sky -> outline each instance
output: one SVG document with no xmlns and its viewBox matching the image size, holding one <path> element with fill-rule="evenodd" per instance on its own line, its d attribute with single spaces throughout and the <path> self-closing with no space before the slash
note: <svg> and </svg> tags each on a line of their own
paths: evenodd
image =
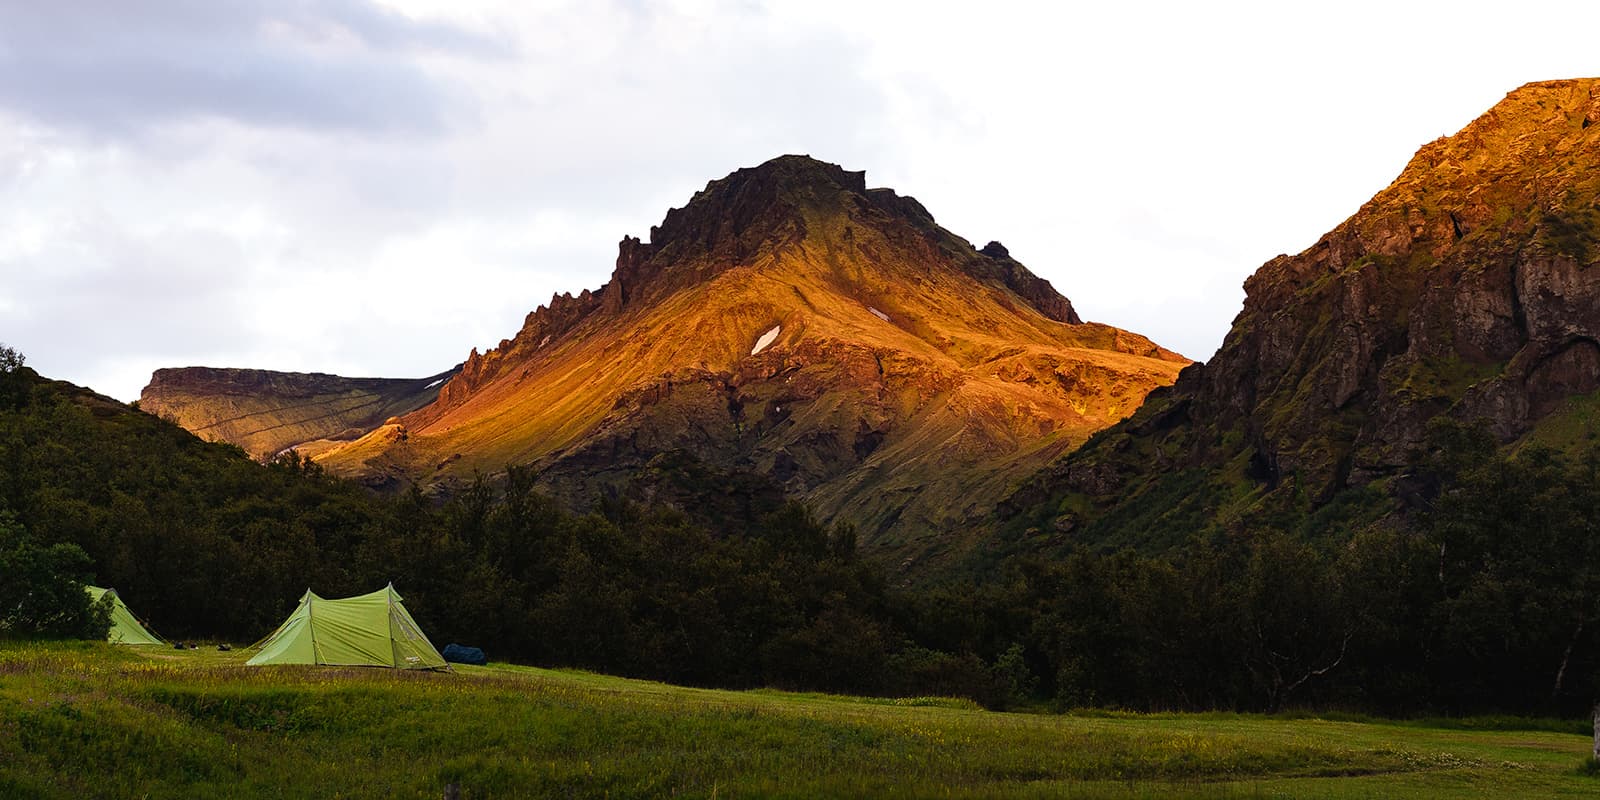
<svg viewBox="0 0 1600 800">
<path fill-rule="evenodd" d="M 133 401 L 155 368 L 206 365 L 413 378 L 439 372 L 517 332 L 524 316 L 555 293 L 597 288 L 608 279 L 623 235 L 641 236 L 708 181 L 784 153 L 803 153 L 867 173 L 867 182 L 917 197 L 946 228 L 978 245 L 994 239 L 1073 301 L 1082 317 L 1131 329 L 1198 360 L 1212 355 L 1242 304 L 1242 281 L 1272 256 L 1304 250 L 1392 180 L 1421 144 L 1455 132 L 1523 82 L 1600 74 L 1593 43 L 1600 5 L 1572 2 L 1109 3 L 642 0 L 140 0 L 0 0 L 0 342 L 20 350 L 39 372 Z"/>
</svg>

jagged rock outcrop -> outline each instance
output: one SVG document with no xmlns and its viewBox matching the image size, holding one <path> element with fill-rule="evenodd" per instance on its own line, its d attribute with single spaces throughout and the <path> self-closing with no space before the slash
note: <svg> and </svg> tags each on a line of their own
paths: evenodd
<svg viewBox="0 0 1600 800">
<path fill-rule="evenodd" d="M 1137 408 L 1150 389 L 1169 383 L 1187 360 L 1134 333 L 1080 320 L 1069 301 L 994 244 L 982 251 L 938 226 L 922 204 L 887 189 L 867 189 L 864 175 L 801 156 L 784 156 L 713 182 L 652 229 L 648 240 L 623 238 L 611 279 L 596 291 L 556 297 L 529 315 L 519 333 L 485 353 L 474 351 L 434 403 L 320 457 L 329 468 L 379 486 L 451 486 L 478 472 L 492 474 L 511 464 L 536 464 L 545 488 L 578 501 L 627 482 L 663 453 L 686 454 L 717 468 L 760 472 L 811 504 L 828 520 L 856 523 L 866 545 L 908 560 L 937 557 L 970 544 L 966 520 L 989 510 L 1010 484 Z"/>
<path fill-rule="evenodd" d="M 346 378 L 322 373 L 298 373 L 245 369 L 190 367 L 157 370 L 140 396 L 140 409 L 171 420 L 206 440 L 234 443 L 257 459 L 266 459 L 293 447 L 310 454 L 337 442 L 356 439 L 381 425 L 385 420 L 420 409 L 437 399 L 441 387 L 457 370 L 417 379 Z"/>
<path fill-rule="evenodd" d="M 1247 280 L 1244 307 L 1214 358 L 1186 370 L 1175 386 L 1152 396 L 1144 410 L 1029 484 L 1003 506 L 1006 513 L 1044 520 L 1067 494 L 1095 500 L 1100 510 L 1066 512 L 1066 517 L 1126 520 L 1135 503 L 1149 508 L 1160 484 L 1185 470 L 1203 473 L 1213 486 L 1231 487 L 1231 513 L 1240 513 L 1242 495 L 1295 491 L 1318 505 L 1346 490 L 1405 474 L 1418 460 L 1428 422 L 1440 414 L 1463 420 L 1486 419 L 1505 444 L 1535 435 L 1588 408 L 1600 381 L 1600 156 L 1600 79 L 1537 82 L 1519 88 L 1461 132 L 1423 146 L 1396 180 L 1308 250 L 1269 261 Z"/>
<path fill-rule="evenodd" d="M 974 277 L 998 279 L 1041 312 L 1052 319 L 1065 323 L 1078 324 L 1082 322 L 1068 299 L 1057 293 L 1047 280 L 1041 279 L 1011 257 L 1008 250 L 998 241 L 991 241 L 978 252 L 988 258 L 988 262 L 977 262 L 973 271 Z"/>
</svg>

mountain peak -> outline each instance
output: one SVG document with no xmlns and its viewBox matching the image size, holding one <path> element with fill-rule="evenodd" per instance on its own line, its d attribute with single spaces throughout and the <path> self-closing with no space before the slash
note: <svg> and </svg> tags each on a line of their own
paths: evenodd
<svg viewBox="0 0 1600 800">
<path fill-rule="evenodd" d="M 657 252 L 675 261 L 694 256 L 732 264 L 746 262 L 760 252 L 806 234 L 805 217 L 848 212 L 851 207 L 869 203 L 864 171 L 848 171 L 839 166 L 802 155 L 782 155 L 754 167 L 739 169 L 721 179 L 711 181 L 681 208 L 670 209 L 660 225 L 651 227 L 648 245 L 625 241 L 619 270 Z"/>
<path fill-rule="evenodd" d="M 698 217 L 711 215 L 721 217 L 760 214 L 776 208 L 813 207 L 833 207 L 850 195 L 865 196 L 868 192 L 865 172 L 844 170 L 840 165 L 815 159 L 807 155 L 791 155 L 777 156 L 754 167 L 740 168 L 722 178 L 709 181 L 684 207 L 669 210 L 663 223 L 651 229 L 651 243 L 666 244 L 674 235 L 682 232 L 682 226 Z"/>
<path fill-rule="evenodd" d="M 965 287 L 948 295 L 972 303 L 976 289 L 1015 312 L 1025 309 L 1057 323 L 1083 325 L 1069 300 L 993 241 L 982 250 L 939 226 L 920 202 L 886 188 L 867 189 L 865 174 L 802 155 L 784 155 L 711 181 L 682 207 L 670 209 L 646 239 L 624 236 L 610 280 L 595 291 L 558 295 L 528 315 L 519 334 L 484 353 L 469 356 L 461 374 L 444 386 L 437 404 L 420 413 L 422 425 L 456 407 L 513 365 L 537 358 L 584 326 L 603 326 L 630 316 L 650 315 L 683 292 L 698 292 L 718 282 L 724 296 L 740 293 L 757 276 L 765 276 L 769 295 L 750 298 L 752 303 L 805 304 L 801 283 L 851 295 L 862 309 L 886 319 L 893 297 L 921 294 L 932 284 Z M 1139 336 L 1117 334 L 1110 348 L 1175 361 L 1185 360 Z M 1070 335 L 1099 342 L 1112 327 L 1100 326 Z M 935 342 L 935 350 L 953 347 L 950 342 Z"/>
<path fill-rule="evenodd" d="M 804 154 L 787 154 L 772 158 L 756 166 L 738 169 L 721 179 L 710 181 L 707 188 L 720 185 L 768 184 L 792 191 L 823 188 L 848 190 L 862 195 L 866 192 L 865 171 L 844 170 L 840 165 L 820 160 Z"/>
<path fill-rule="evenodd" d="M 662 223 L 651 228 L 648 241 L 624 236 L 611 280 L 595 294 L 595 305 L 613 313 L 711 279 L 729 269 L 778 261 L 800 250 L 805 242 L 841 254 L 857 251 L 872 260 L 870 238 L 924 252 L 918 262 L 932 268 L 944 263 L 980 280 L 1002 284 L 1050 319 L 1073 324 L 1082 323 L 1068 299 L 1013 258 L 1005 248 L 993 242 L 982 251 L 939 226 L 919 201 L 886 188 L 867 189 L 865 171 L 853 171 L 804 155 L 783 155 L 709 182 L 682 207 L 668 210 Z"/>
</svg>

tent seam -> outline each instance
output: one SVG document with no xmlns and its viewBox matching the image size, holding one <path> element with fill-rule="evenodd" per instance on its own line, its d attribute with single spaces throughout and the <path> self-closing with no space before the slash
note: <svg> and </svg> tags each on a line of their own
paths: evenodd
<svg viewBox="0 0 1600 800">
<path fill-rule="evenodd" d="M 322 664 L 321 654 L 318 650 L 316 638 L 316 630 L 313 618 L 314 600 L 309 598 L 306 602 L 307 613 L 306 620 L 307 631 L 311 641 L 312 649 L 312 660 L 313 664 L 320 665 Z M 307 594 L 314 598 L 315 596 L 308 587 Z"/>
</svg>

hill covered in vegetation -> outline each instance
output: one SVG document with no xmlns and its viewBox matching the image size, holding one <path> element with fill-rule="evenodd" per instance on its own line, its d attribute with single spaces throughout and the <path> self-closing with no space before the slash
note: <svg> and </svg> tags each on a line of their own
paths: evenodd
<svg viewBox="0 0 1600 800">
<path fill-rule="evenodd" d="M 303 458 L 258 464 L 235 447 L 203 442 L 173 424 L 19 366 L 0 379 L 0 505 L 9 533 L 42 548 L 71 545 L 88 556 L 81 573 L 113 587 L 167 637 L 251 641 L 273 629 L 307 587 L 327 596 L 353 595 L 393 581 L 434 641 L 483 645 L 494 657 L 721 687 L 774 686 L 883 694 L 964 696 L 996 708 L 1018 703 L 1159 710 L 1347 707 L 1392 714 L 1500 712 L 1581 715 L 1600 689 L 1600 651 L 1594 634 L 1600 597 L 1597 458 L 1530 449 L 1508 458 L 1487 429 L 1436 424 L 1427 469 L 1439 486 L 1429 513 L 1346 538 L 1335 535 L 1362 506 L 1336 506 L 1301 527 L 1262 521 L 1243 536 L 1192 536 L 1159 552 L 1077 550 L 1069 555 L 1016 554 L 996 566 L 993 580 L 931 588 L 891 588 L 878 567 L 858 557 L 850 528 L 825 528 L 760 475 L 722 472 L 683 452 L 652 458 L 639 492 L 672 501 L 652 507 L 601 494 L 582 516 L 539 492 L 529 471 L 513 468 L 496 480 L 477 479 L 443 504 L 413 492 L 391 499 L 329 475 Z"/>
<path fill-rule="evenodd" d="M 1096 698 L 1195 697 L 1184 683 L 1216 691 L 1245 676 L 1267 696 L 1311 692 L 1326 702 L 1461 708 L 1486 705 L 1582 709 L 1600 696 L 1600 499 L 1596 487 L 1600 384 L 1600 250 L 1600 79 L 1526 84 L 1458 133 L 1423 146 L 1396 180 L 1306 251 L 1270 260 L 1247 281 L 1245 304 L 1217 355 L 1151 396 L 1139 411 L 1021 486 L 1000 508 L 999 533 L 973 571 L 1031 562 L 1056 588 L 1036 590 L 1076 634 L 1057 647 L 1058 692 L 1077 683 Z M 1227 663 L 1223 653 L 1238 654 L 1242 670 L 1160 680 L 1164 671 Z M 1245 602 L 1232 615 L 1192 609 L 1226 607 L 1230 596 Z M 1126 647 L 1137 659 L 1105 659 Z"/>
<path fill-rule="evenodd" d="M 174 424 L 18 365 L 3 374 L 4 403 L 0 407 L 0 506 L 15 533 L 37 547 L 72 545 L 88 555 L 81 573 L 114 588 L 168 639 L 203 637 L 249 642 L 271 631 L 308 586 L 329 597 L 360 593 L 392 581 L 403 591 L 416 618 L 435 640 L 482 644 L 497 657 L 592 668 L 690 683 L 871 690 L 902 684 L 926 662 L 957 665 L 931 677 L 944 691 L 989 696 L 990 672 L 978 658 L 909 650 L 888 613 L 883 581 L 856 557 L 851 531 L 826 529 L 759 479 L 697 470 L 695 462 L 657 463 L 652 475 L 659 491 L 694 492 L 697 516 L 612 499 L 579 516 L 534 491 L 527 471 L 512 470 L 499 482 L 476 481 L 443 506 L 413 494 L 390 499 L 324 473 L 308 460 L 284 458 L 262 466 L 233 446 L 203 442 Z"/>
</svg>

